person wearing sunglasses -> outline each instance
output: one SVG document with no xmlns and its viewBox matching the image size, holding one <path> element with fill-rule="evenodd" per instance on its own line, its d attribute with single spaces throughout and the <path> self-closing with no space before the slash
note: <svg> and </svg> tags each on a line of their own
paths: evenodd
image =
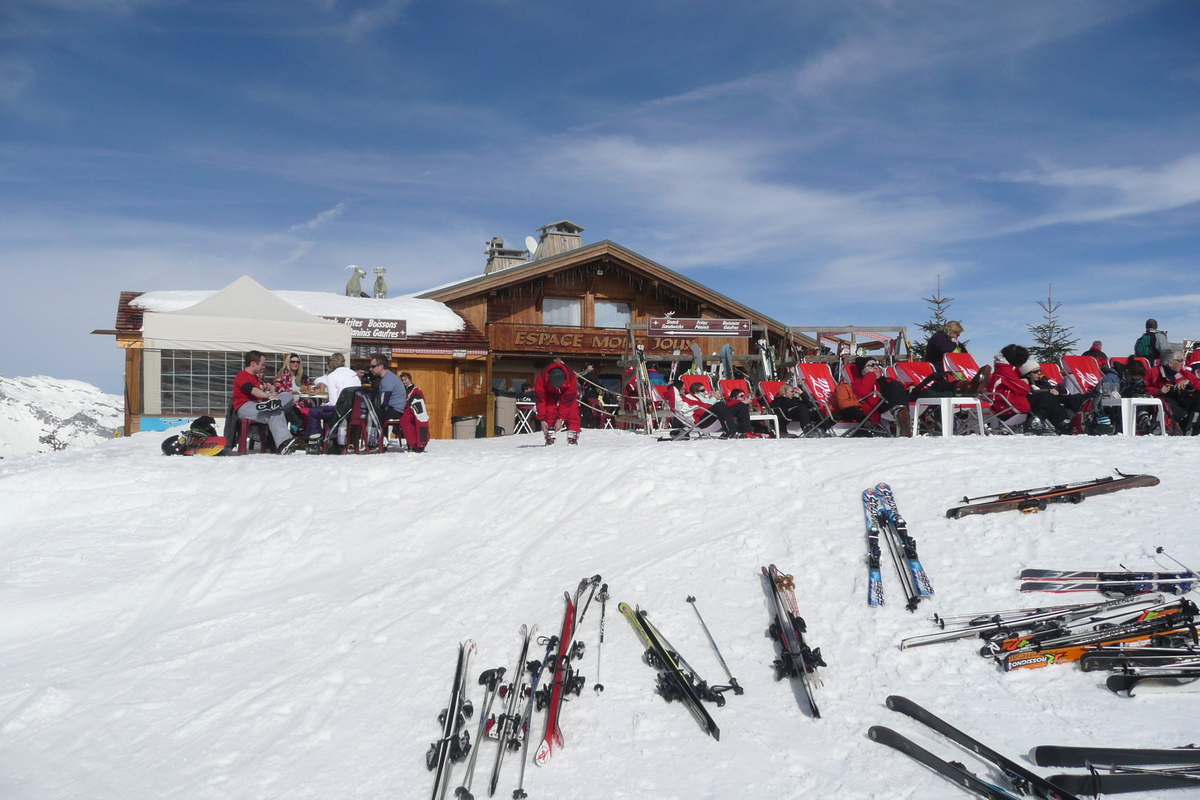
<svg viewBox="0 0 1200 800">
<path fill-rule="evenodd" d="M 895 420 L 897 431 L 901 436 L 912 437 L 912 430 L 909 403 L 913 401 L 918 393 L 915 389 L 912 393 L 899 381 L 887 377 L 879 360 L 873 357 L 859 357 L 855 362 L 859 376 L 851 381 L 852 391 L 866 409 L 875 404 L 867 399 L 877 392 Z M 871 417 L 871 422 L 877 425 L 881 423 L 882 410 L 877 410 Z"/>
<path fill-rule="evenodd" d="M 294 353 L 288 355 L 274 380 L 274 384 L 277 392 L 296 392 L 308 384 L 308 377 L 305 372 L 299 355 Z"/>
</svg>

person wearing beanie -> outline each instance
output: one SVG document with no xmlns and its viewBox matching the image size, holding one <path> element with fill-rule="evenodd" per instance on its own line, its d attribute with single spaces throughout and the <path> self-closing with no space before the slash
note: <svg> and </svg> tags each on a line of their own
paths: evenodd
<svg viewBox="0 0 1200 800">
<path fill-rule="evenodd" d="M 555 444 L 555 434 L 565 426 L 568 428 L 568 444 L 576 445 L 582 424 L 578 402 L 578 383 L 575 371 L 557 359 L 536 375 L 534 384 L 535 398 L 535 412 L 547 445 Z"/>
<path fill-rule="evenodd" d="M 994 413 L 1011 416 L 1019 413 L 1040 418 L 1051 423 L 1060 435 L 1068 432 L 1071 413 L 1061 400 L 1057 389 L 1046 388 L 1038 381 L 1043 381 L 1038 363 L 1030 358 L 1028 350 L 1020 345 L 1008 344 L 1000 351 L 1004 360 L 996 364 L 987 388 L 993 398 L 992 407 Z"/>
</svg>

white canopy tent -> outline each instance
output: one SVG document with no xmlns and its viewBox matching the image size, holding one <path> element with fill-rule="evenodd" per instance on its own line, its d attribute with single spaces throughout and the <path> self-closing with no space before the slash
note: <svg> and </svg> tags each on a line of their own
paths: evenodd
<svg viewBox="0 0 1200 800">
<path fill-rule="evenodd" d="M 351 330 L 348 326 L 326 320 L 302 310 L 284 300 L 249 277 L 243 276 L 214 295 L 187 308 L 164 312 L 145 311 L 143 318 L 143 347 L 149 350 L 241 351 L 255 350 L 306 355 L 330 355 L 334 353 L 349 353 L 351 348 Z"/>
</svg>

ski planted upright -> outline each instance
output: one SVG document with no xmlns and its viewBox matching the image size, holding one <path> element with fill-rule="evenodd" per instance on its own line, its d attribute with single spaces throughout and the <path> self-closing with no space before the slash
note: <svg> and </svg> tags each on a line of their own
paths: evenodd
<svg viewBox="0 0 1200 800">
<path fill-rule="evenodd" d="M 569 691 L 574 691 L 577 695 L 579 690 L 571 674 L 570 661 L 574 653 L 573 642 L 576 619 L 576 609 L 580 596 L 590 583 L 590 579 L 584 579 L 579 584 L 573 596 L 568 592 L 564 592 L 566 607 L 556 655 L 553 662 L 545 735 L 534 756 L 534 763 L 544 767 L 556 748 L 562 748 L 564 741 L 559 725 L 559 717 L 565 694 Z"/>
<path fill-rule="evenodd" d="M 426 757 L 428 769 L 436 771 L 432 800 L 442 800 L 448 789 L 451 764 L 464 758 L 471 748 L 468 732 L 460 730 L 473 711 L 471 705 L 466 698 L 466 684 L 470 660 L 476 649 L 472 639 L 460 643 L 450 700 L 441 717 L 442 727 L 442 737 L 432 744 Z"/>
<path fill-rule="evenodd" d="M 525 711 L 522 721 L 521 731 L 523 739 L 518 784 L 512 795 L 515 800 L 522 800 L 528 796 L 523 787 L 525 769 L 528 758 L 529 744 L 532 738 L 532 723 L 535 699 L 538 692 L 538 685 L 542 676 L 551 662 L 559 641 L 558 636 L 551 636 L 543 640 L 539 640 L 538 644 L 545 644 L 546 650 L 541 661 L 529 661 L 524 667 L 530 676 Z"/>
<path fill-rule="evenodd" d="M 1022 794 L 1031 791 L 1050 800 L 1080 800 L 1075 795 L 1027 769 L 1019 763 L 1002 755 L 951 725 L 907 698 L 893 694 L 885 700 L 888 708 L 908 716 L 997 766 L 1010 784 Z"/>
<path fill-rule="evenodd" d="M 821 715 L 812 690 L 812 685 L 817 667 L 826 666 L 819 649 L 811 649 L 804 640 L 803 635 L 806 630 L 806 623 L 800 615 L 795 595 L 792 576 L 781 574 L 772 563 L 769 567 L 762 567 L 762 573 L 770 588 L 776 611 L 774 620 L 769 630 L 769 635 L 781 643 L 781 657 L 774 662 L 777 680 L 787 677 L 799 679 L 813 717 L 818 720 Z"/>
<path fill-rule="evenodd" d="M 671 650 L 648 620 L 643 610 L 631 608 L 627 603 L 621 602 L 617 608 L 631 623 L 648 650 L 647 661 L 660 669 L 658 691 L 666 700 L 679 699 L 685 704 L 704 730 L 716 740 L 720 738 L 720 729 L 704 706 L 689 677 L 684 673 L 678 655 Z"/>
<path fill-rule="evenodd" d="M 505 705 L 504 712 L 496 719 L 495 732 L 498 743 L 498 747 L 488 789 L 489 797 L 494 795 L 506 750 L 520 748 L 519 736 L 521 721 L 517 711 L 522 695 L 526 673 L 525 666 L 531 640 L 536 633 L 537 625 L 531 630 L 522 624 L 520 631 L 522 642 L 511 681 L 504 690 Z"/>
<path fill-rule="evenodd" d="M 471 747 L 463 783 L 455 791 L 455 797 L 461 800 L 473 800 L 473 796 L 470 790 L 472 783 L 479 749 L 478 745 L 485 737 L 492 705 L 497 694 L 505 671 L 504 666 L 482 672 L 479 678 L 479 684 L 485 687 L 484 701 L 479 720 L 479 726 L 476 737 L 475 746 Z"/>
<path fill-rule="evenodd" d="M 880 500 L 873 489 L 863 490 L 862 497 L 866 527 L 868 582 L 868 603 L 870 607 L 882 606 L 884 602 L 884 591 L 882 583 L 879 517 L 881 510 Z"/>
</svg>

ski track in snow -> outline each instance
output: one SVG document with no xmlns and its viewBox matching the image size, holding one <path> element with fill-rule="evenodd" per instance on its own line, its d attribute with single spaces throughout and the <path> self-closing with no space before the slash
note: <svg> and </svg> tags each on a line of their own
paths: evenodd
<svg viewBox="0 0 1200 800">
<path fill-rule="evenodd" d="M 884 724 L 997 782 L 991 767 L 883 705 L 887 694 L 904 694 L 1014 759 L 1040 743 L 1171 747 L 1195 741 L 1196 695 L 1119 698 L 1103 688 L 1104 673 L 1081 673 L 1072 664 L 1003 674 L 968 640 L 899 651 L 900 639 L 934 630 L 928 616 L 1083 601 L 1096 595 L 1021 595 L 1016 578 L 1021 568 L 1151 568 L 1156 544 L 1193 567 L 1200 562 L 1195 532 L 1195 440 L 1115 437 L 693 442 L 662 444 L 630 434 L 586 431 L 579 446 L 530 447 L 534 436 L 434 443 L 425 456 L 166 458 L 158 453 L 162 432 L 0 462 L 0 603 L 0 798 L 330 798 L 427 796 L 433 781 L 423 760 L 449 689 L 458 641 L 477 641 L 469 697 L 480 701 L 479 671 L 515 664 L 520 624 L 538 624 L 541 636 L 559 633 L 564 593 L 597 572 L 610 586 L 602 669 L 603 695 L 593 692 L 600 607 L 594 600 L 581 631 L 586 688 L 561 713 L 566 746 L 543 768 L 526 768 L 530 798 L 959 798 L 965 792 L 866 736 L 869 725 Z M 712 710 L 722 741 L 708 738 L 681 704 L 664 702 L 618 601 L 642 606 L 662 633 L 714 684 L 725 676 L 685 598 L 691 593 L 745 693 Z M 861 490 L 880 482 L 891 484 L 937 594 L 909 613 L 890 562 L 882 565 L 887 606 L 868 608 Z M 771 605 L 759 569 L 770 562 L 794 576 L 810 642 L 829 661 L 815 694 L 824 718 L 810 719 L 797 686 L 773 679 L 774 644 L 766 635 Z M 943 513 L 965 496 L 1108 476 L 1113 468 L 1159 475 L 1163 483 L 1028 515 L 1009 513 L 947 521 Z M 482 797 L 496 750 L 484 743 L 473 785 Z M 511 796 L 519 764 L 507 758 L 496 796 Z"/>
</svg>

